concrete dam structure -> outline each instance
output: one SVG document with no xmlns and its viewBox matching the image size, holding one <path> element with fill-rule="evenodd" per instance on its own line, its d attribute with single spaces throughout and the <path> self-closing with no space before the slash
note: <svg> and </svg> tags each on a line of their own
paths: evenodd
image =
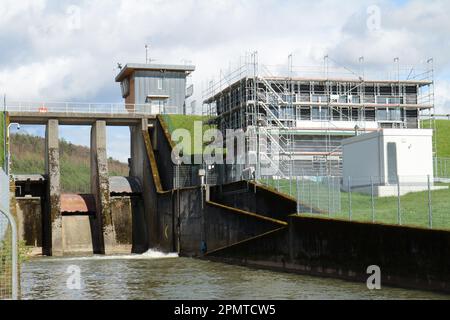
<svg viewBox="0 0 450 320">
<path fill-rule="evenodd" d="M 33 175 L 18 175 L 14 177 L 16 187 L 15 204 L 19 225 L 19 233 L 28 245 L 41 248 L 44 255 L 60 256 L 65 254 L 86 253 L 109 254 L 127 252 L 145 252 L 148 247 L 144 238 L 145 232 L 138 229 L 144 225 L 144 203 L 139 172 L 139 158 L 133 157 L 130 167 L 130 177 L 109 177 L 106 150 L 106 125 L 128 125 L 132 132 L 142 132 L 133 127 L 140 127 L 142 119 L 134 115 L 114 116 L 107 114 L 88 114 L 26 113 L 9 112 L 9 121 L 25 124 L 42 124 L 46 125 L 45 152 L 46 172 Z M 91 125 L 91 194 L 65 194 L 61 193 L 58 125 Z"/>
<path fill-rule="evenodd" d="M 115 117 L 97 114 L 70 116 L 37 113 L 24 115 L 12 112 L 9 117 L 14 122 L 46 124 L 47 171 L 44 175 L 16 176 L 16 208 L 20 233 L 28 245 L 41 246 L 44 255 L 64 255 L 82 253 L 112 254 L 122 252 L 141 253 L 153 248 L 182 255 L 248 266 L 361 281 L 367 279 L 367 266 L 378 265 L 382 268 L 382 280 L 384 284 L 449 292 L 450 286 L 450 262 L 447 258 L 450 253 L 450 232 L 443 231 L 333 220 L 325 217 L 319 211 L 299 203 L 301 212 L 316 212 L 317 218 L 296 215 L 297 203 L 294 199 L 249 180 L 211 186 L 200 184 L 188 187 L 177 187 L 175 174 L 177 169 L 170 156 L 174 146 L 168 126 L 161 116 L 125 116 Z M 91 124 L 91 194 L 61 194 L 59 184 L 59 158 L 57 129 L 58 124 Z M 105 127 L 117 123 L 130 126 L 131 146 L 130 175 L 126 177 L 109 177 L 105 143 Z"/>
<path fill-rule="evenodd" d="M 173 142 L 169 124 L 161 114 L 185 114 L 187 97 L 193 93 L 186 89 L 186 78 L 196 67 L 191 66 L 129 64 L 122 68 L 115 81 L 120 83 L 125 104 L 97 105 L 62 104 L 8 106 L 8 122 L 46 126 L 45 172 L 14 176 L 15 194 L 13 206 L 18 222 L 19 234 L 26 244 L 38 248 L 45 255 L 143 253 L 150 249 L 253 267 L 339 278 L 361 282 L 368 278 L 367 267 L 375 265 L 380 267 L 382 284 L 450 292 L 450 232 L 390 225 L 362 223 L 329 219 L 326 212 L 262 185 L 257 175 L 249 180 L 240 180 L 243 176 L 233 175 L 232 165 L 217 166 L 218 181 L 204 183 L 199 174 L 202 165 L 177 164 L 172 158 Z M 83 194 L 65 194 L 61 192 L 60 173 L 61 168 L 58 129 L 60 125 L 90 125 L 90 192 Z M 126 126 L 130 128 L 130 147 L 129 172 L 128 176 L 110 177 L 106 147 L 106 126 Z M 199 154 L 189 155 L 195 159 Z M 296 214 L 306 212 L 309 216 Z"/>
</svg>

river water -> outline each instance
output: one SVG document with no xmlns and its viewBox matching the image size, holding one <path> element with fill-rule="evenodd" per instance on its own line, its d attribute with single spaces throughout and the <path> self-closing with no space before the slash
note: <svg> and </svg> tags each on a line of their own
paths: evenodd
<svg viewBox="0 0 450 320">
<path fill-rule="evenodd" d="M 34 258 L 24 263 L 21 272 L 22 299 L 197 299 L 449 299 L 450 296 L 427 292 L 384 287 L 380 290 L 372 291 L 368 290 L 365 284 L 353 283 L 340 280 L 266 271 L 188 258 L 181 258 L 172 253 L 168 255 L 153 251 L 140 255 L 110 256 L 75 257 L 71 258 Z"/>
</svg>

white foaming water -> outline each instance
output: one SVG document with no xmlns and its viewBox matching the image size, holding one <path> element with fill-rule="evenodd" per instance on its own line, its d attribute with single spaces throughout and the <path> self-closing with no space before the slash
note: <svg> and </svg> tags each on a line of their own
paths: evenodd
<svg viewBox="0 0 450 320">
<path fill-rule="evenodd" d="M 95 260 L 132 260 L 157 259 L 174 258 L 178 258 L 178 253 L 164 253 L 160 251 L 154 249 L 150 249 L 146 252 L 141 254 L 134 254 L 112 255 L 98 255 L 88 256 L 74 257 L 60 258 L 56 258 L 42 259 L 48 261 L 72 261 Z"/>
</svg>

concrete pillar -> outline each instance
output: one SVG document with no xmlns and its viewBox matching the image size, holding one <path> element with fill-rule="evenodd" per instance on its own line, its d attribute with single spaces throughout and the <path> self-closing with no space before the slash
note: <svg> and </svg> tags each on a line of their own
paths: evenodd
<svg viewBox="0 0 450 320">
<path fill-rule="evenodd" d="M 93 246 L 94 253 L 101 254 L 107 254 L 113 252 L 116 242 L 115 232 L 112 219 L 110 207 L 110 194 L 108 169 L 106 147 L 106 122 L 103 120 L 98 120 L 93 125 L 91 131 L 91 191 L 94 196 L 96 204 L 96 216 L 91 219 Z"/>
<path fill-rule="evenodd" d="M 62 220 L 60 208 L 60 198 L 61 194 L 60 185 L 60 174 L 59 151 L 59 124 L 57 119 L 49 119 L 46 128 L 46 173 L 48 181 L 47 184 L 47 203 L 46 216 L 44 219 L 44 232 L 46 235 L 46 240 L 43 246 L 43 252 L 45 255 L 62 256 L 63 254 L 62 237 Z"/>
</svg>

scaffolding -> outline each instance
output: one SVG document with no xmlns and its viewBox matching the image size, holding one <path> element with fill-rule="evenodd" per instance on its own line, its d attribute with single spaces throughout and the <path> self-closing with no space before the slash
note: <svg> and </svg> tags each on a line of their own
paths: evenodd
<svg viewBox="0 0 450 320">
<path fill-rule="evenodd" d="M 351 68 L 341 65 L 329 56 L 324 57 L 323 65 L 316 67 L 293 66 L 293 55 L 289 55 L 287 65 L 283 66 L 259 64 L 257 51 L 246 55 L 237 68 L 225 74 L 221 72 L 218 81 L 211 81 L 203 93 L 204 103 L 204 113 L 211 118 L 224 135 L 226 141 L 226 129 L 240 129 L 256 132 L 257 136 L 256 151 L 247 146 L 246 155 L 254 154 L 258 158 L 255 173 L 257 180 L 265 177 L 260 167 L 263 162 L 270 165 L 275 162 L 279 169 L 271 176 L 280 179 L 306 175 L 337 176 L 341 175 L 341 140 L 353 135 L 385 128 L 421 128 L 421 116 L 427 113 L 431 113 L 434 107 L 434 74 L 432 58 L 422 66 L 401 66 L 398 58 L 394 59 L 393 65 L 384 73 L 365 70 L 364 58 L 360 57 L 357 66 Z M 276 155 L 269 152 L 260 152 L 260 144 L 267 150 L 276 149 Z M 240 173 L 233 173 L 234 179 L 239 179 Z M 256 144 L 248 142 L 249 147 Z M 237 170 L 245 169 L 245 165 Z"/>
</svg>

